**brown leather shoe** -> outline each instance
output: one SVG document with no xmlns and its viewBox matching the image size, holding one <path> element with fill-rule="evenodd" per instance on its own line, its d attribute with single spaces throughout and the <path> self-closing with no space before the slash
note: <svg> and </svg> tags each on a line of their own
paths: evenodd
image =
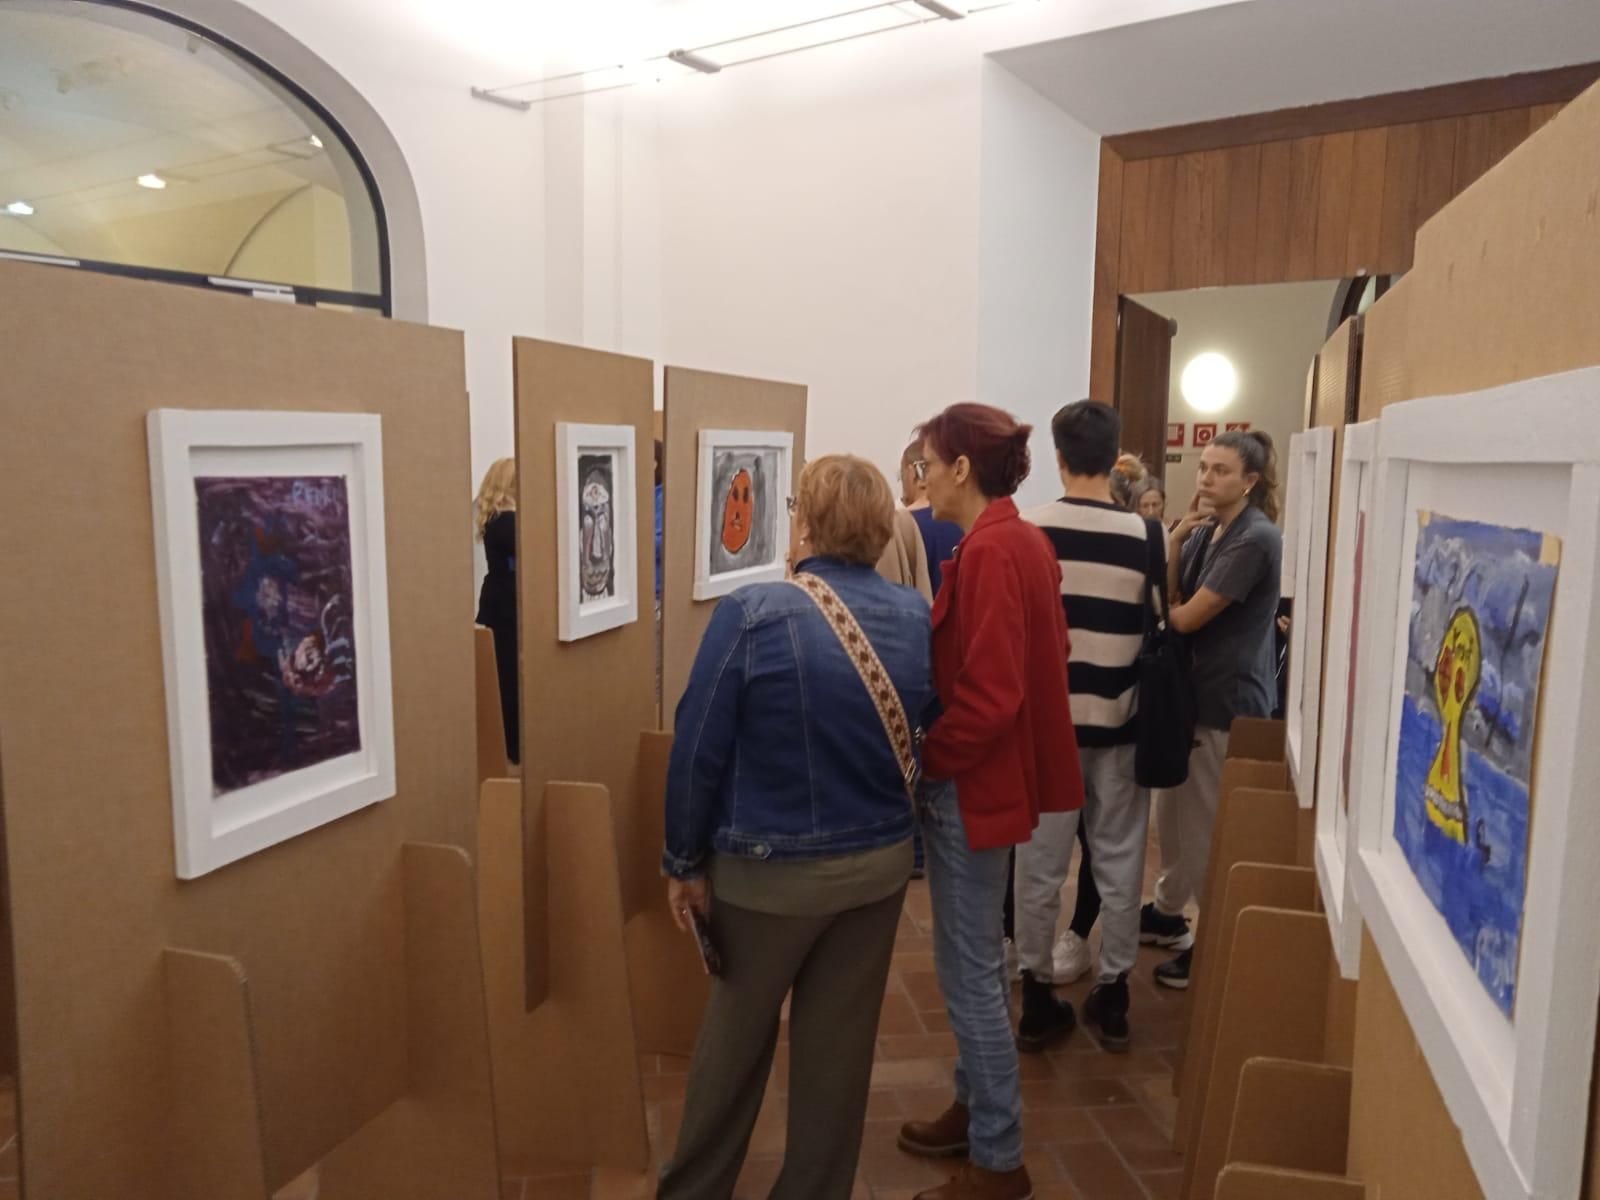
<svg viewBox="0 0 1600 1200">
<path fill-rule="evenodd" d="M 919 1193 L 914 1200 L 1032 1200 L 1034 1192 L 1029 1175 L 1025 1167 L 1002 1173 L 992 1172 L 969 1163 L 945 1185 Z"/>
<path fill-rule="evenodd" d="M 902 1126 L 897 1142 L 902 1150 L 915 1155 L 932 1158 L 961 1156 L 968 1153 L 969 1145 L 968 1138 L 969 1110 L 957 1101 L 933 1121 L 909 1121 Z"/>
</svg>

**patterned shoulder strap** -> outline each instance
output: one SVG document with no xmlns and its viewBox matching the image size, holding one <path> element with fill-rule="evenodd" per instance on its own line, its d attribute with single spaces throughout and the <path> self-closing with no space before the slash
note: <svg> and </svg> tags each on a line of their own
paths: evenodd
<svg viewBox="0 0 1600 1200">
<path fill-rule="evenodd" d="M 800 574 L 790 580 L 812 599 L 838 638 L 872 699 L 897 760 L 908 795 L 914 800 L 919 771 L 914 752 L 915 740 L 903 703 L 888 673 L 859 623 L 835 591 L 825 582 L 814 575 Z"/>
</svg>

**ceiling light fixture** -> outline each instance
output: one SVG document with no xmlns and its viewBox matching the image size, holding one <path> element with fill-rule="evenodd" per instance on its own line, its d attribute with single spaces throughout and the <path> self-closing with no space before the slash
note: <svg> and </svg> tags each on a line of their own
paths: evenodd
<svg viewBox="0 0 1600 1200">
<path fill-rule="evenodd" d="M 723 69 L 721 64 L 690 50 L 679 49 L 670 52 L 667 57 L 673 61 L 702 73 L 709 74 L 714 74 L 719 72 Z"/>
<path fill-rule="evenodd" d="M 7 213 L 14 216 L 28 216 L 33 215 L 35 211 L 34 207 L 25 201 L 19 199 L 9 203 L 4 207 Z"/>
<path fill-rule="evenodd" d="M 138 177 L 136 182 L 143 188 L 154 190 L 159 190 L 167 188 L 167 181 L 158 174 L 148 173 Z"/>
<path fill-rule="evenodd" d="M 318 135 L 312 133 L 307 139 L 310 145 L 319 150 L 323 148 L 324 144 Z"/>
<path fill-rule="evenodd" d="M 1188 404 L 1197 411 L 1210 414 L 1222 411 L 1234 400 L 1238 387 L 1238 376 L 1233 364 L 1225 355 L 1213 351 L 1197 355 L 1187 364 L 1181 377 L 1181 391 Z"/>
<path fill-rule="evenodd" d="M 963 8 L 947 3 L 942 0 L 913 0 L 916 4 L 942 18 L 949 20 L 957 20 L 965 18 L 968 14 Z"/>
</svg>

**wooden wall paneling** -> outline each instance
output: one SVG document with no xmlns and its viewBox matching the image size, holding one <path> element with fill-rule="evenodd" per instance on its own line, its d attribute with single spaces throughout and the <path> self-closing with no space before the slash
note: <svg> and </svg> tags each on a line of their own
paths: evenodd
<svg viewBox="0 0 1600 1200">
<path fill-rule="evenodd" d="M 1150 253 L 1148 223 L 1150 215 L 1150 197 L 1154 162 L 1126 163 L 1122 173 L 1122 184 L 1116 294 L 1136 294 L 1147 290 L 1146 281 L 1149 275 L 1146 266 Z M 1115 295 L 1111 300 L 1113 324 L 1115 320 Z M 1114 363 L 1114 331 L 1112 349 Z"/>
<path fill-rule="evenodd" d="M 1489 114 L 1487 139 L 1489 144 L 1490 168 L 1496 165 L 1526 140 L 1532 130 L 1532 110 L 1528 108 L 1515 108 Z"/>
<path fill-rule="evenodd" d="M 1418 230 L 1456 194 L 1455 167 L 1461 120 L 1456 118 L 1424 122 L 1419 126 L 1420 148 L 1414 226 Z"/>
<path fill-rule="evenodd" d="M 1384 183 L 1377 254 L 1371 269 L 1374 274 L 1395 274 L 1409 269 L 1412 263 L 1416 228 L 1423 128 L 1415 122 L 1388 128 L 1383 169 Z"/>
<path fill-rule="evenodd" d="M 1317 278 L 1317 234 L 1322 181 L 1323 147 L 1321 138 L 1302 138 L 1291 143 L 1290 183 L 1286 243 L 1285 265 L 1279 281 L 1304 281 Z"/>
<path fill-rule="evenodd" d="M 1492 114 L 1480 113 L 1461 118 L 1457 123 L 1456 149 L 1452 190 L 1454 194 L 1459 194 L 1477 180 L 1493 164 Z"/>
<path fill-rule="evenodd" d="M 1227 282 L 1228 247 L 1232 213 L 1230 196 L 1233 182 L 1229 170 L 1228 151 L 1216 150 L 1202 154 L 1200 205 L 1197 220 L 1198 245 L 1196 251 L 1198 287 L 1220 287 Z"/>
<path fill-rule="evenodd" d="M 1145 227 L 1146 248 L 1142 291 L 1160 291 L 1173 289 L 1173 264 L 1175 217 L 1179 162 L 1177 158 L 1156 159 L 1151 164 L 1146 209 Z M 1122 291 L 1126 294 L 1135 290 L 1125 285 Z"/>
<path fill-rule="evenodd" d="M 1117 135 L 1106 140 L 1127 161 L 1347 131 L 1534 106 L 1544 106 L 1568 102 L 1600 79 L 1600 62 L 1555 69 L 1467 81 L 1452 84 Z"/>
<path fill-rule="evenodd" d="M 1107 404 L 1114 404 L 1117 297 L 1119 293 L 1120 249 L 1123 218 L 1122 210 L 1125 169 L 1123 162 L 1107 144 L 1101 142 L 1094 284 L 1092 308 L 1090 397 Z"/>
<path fill-rule="evenodd" d="M 1255 225 L 1256 229 L 1254 267 L 1250 280 L 1254 283 L 1279 282 L 1290 278 L 1289 250 L 1293 173 L 1294 144 L 1286 140 L 1261 145 L 1260 154 Z"/>
<path fill-rule="evenodd" d="M 1173 207 L 1171 259 L 1170 273 L 1166 286 L 1174 290 L 1192 289 L 1201 286 L 1201 267 L 1202 247 L 1210 234 L 1206 223 L 1204 177 L 1204 154 L 1196 153 L 1177 156 L 1176 161 Z"/>
<path fill-rule="evenodd" d="M 1342 278 L 1351 272 L 1347 268 L 1347 246 L 1351 217 L 1351 201 L 1354 185 L 1356 132 L 1329 134 L 1322 139 L 1314 270 L 1315 278 Z"/>
<path fill-rule="evenodd" d="M 1564 102 L 1557 102 L 1533 107 L 1529 111 L 1529 131 L 1530 135 L 1537 132 L 1560 112 L 1564 106 Z"/>
<path fill-rule="evenodd" d="M 1225 150 L 1226 200 L 1225 224 L 1226 245 L 1221 268 L 1221 283 L 1228 285 L 1252 284 L 1256 277 L 1256 256 L 1258 243 L 1263 146 L 1251 145 Z"/>
<path fill-rule="evenodd" d="M 1342 277 L 1362 272 L 1375 274 L 1380 255 L 1384 198 L 1387 188 L 1387 151 L 1389 131 L 1386 127 L 1359 131 L 1355 136 L 1352 186 L 1349 199 L 1349 220 Z"/>
<path fill-rule="evenodd" d="M 1122 420 L 1122 445 L 1147 462 L 1160 462 L 1165 452 L 1165 430 L 1170 392 L 1171 352 L 1174 322 L 1125 296 L 1120 302 L 1116 405 Z"/>
</svg>

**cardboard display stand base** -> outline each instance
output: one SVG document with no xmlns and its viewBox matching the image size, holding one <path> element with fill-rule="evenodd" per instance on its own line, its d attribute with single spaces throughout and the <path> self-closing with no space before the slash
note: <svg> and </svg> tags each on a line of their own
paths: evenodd
<svg viewBox="0 0 1600 1200">
<path fill-rule="evenodd" d="M 489 1092 L 481 965 L 476 948 L 472 865 L 463 851 L 456 847 L 410 844 L 403 846 L 409 1077 L 405 1093 L 321 1163 L 319 1196 L 326 1200 L 356 1200 L 379 1195 L 388 1200 L 433 1200 L 446 1195 L 467 1200 L 495 1200 L 500 1195 L 496 1143 Z M 227 956 L 168 949 L 164 957 L 163 987 L 168 1020 L 168 1061 L 174 1084 L 170 1148 L 175 1195 L 185 1200 L 265 1200 L 283 1180 L 269 1177 L 249 986 L 243 965 Z"/>
<path fill-rule="evenodd" d="M 1218 1175 L 1227 1162 L 1241 1075 L 1246 1061 L 1263 1055 L 1307 1060 L 1320 1053 L 1325 1033 L 1326 974 L 1332 951 L 1320 914 L 1251 906 L 1239 913 L 1220 1005 L 1213 1060 L 1196 1137 L 1185 1159 L 1183 1200 L 1214 1200 Z"/>
<path fill-rule="evenodd" d="M 1367 1190 L 1363 1184 L 1339 1177 L 1267 1167 L 1231 1165 L 1221 1172 L 1217 1181 L 1215 1200 L 1366 1200 Z"/>
<path fill-rule="evenodd" d="M 1236 948 L 1239 916 L 1246 908 L 1263 906 L 1286 910 L 1312 911 L 1317 884 L 1314 872 L 1293 866 L 1243 861 L 1232 866 L 1212 912 L 1213 952 L 1203 965 L 1197 957 L 1191 976 L 1190 1001 L 1190 1036 L 1179 1079 L 1179 1102 L 1174 1131 L 1175 1149 L 1191 1153 L 1205 1116 L 1205 1103 L 1211 1087 L 1223 1002 L 1230 988 L 1231 952 Z"/>
<path fill-rule="evenodd" d="M 1233 1125 L 1227 1151 L 1227 1162 L 1343 1176 L 1347 1167 L 1352 1072 L 1348 1069 L 1278 1058 L 1257 1057 L 1246 1061 L 1240 1078 Z"/>
<path fill-rule="evenodd" d="M 648 1168 L 650 1153 L 630 991 L 610 797 L 603 786 L 572 783 L 548 783 L 540 798 L 524 800 L 523 786 L 515 780 L 491 780 L 482 787 L 479 818 L 479 904 L 502 1165 L 508 1174 L 524 1174 L 553 1165 L 608 1166 L 641 1172 Z M 532 1009 L 525 1006 L 526 948 L 543 947 L 549 961 L 537 974 L 545 982 Z M 541 893 L 524 902 L 524 880 Z M 524 912 L 533 913 L 537 929 L 524 930 Z"/>
<path fill-rule="evenodd" d="M 1242 717 L 1236 719 L 1230 727 L 1226 757 L 1230 759 L 1242 759 L 1269 762 L 1286 762 L 1286 725 L 1285 721 Z"/>
<path fill-rule="evenodd" d="M 1199 1000 L 1205 993 L 1205 967 L 1209 960 L 1215 925 L 1206 918 L 1207 910 L 1220 895 L 1232 866 L 1241 862 L 1296 865 L 1297 826 L 1296 797 L 1287 788 L 1287 765 L 1231 758 L 1225 761 L 1219 788 L 1219 800 L 1205 885 L 1200 899 L 1201 915 L 1196 932 L 1184 1037 L 1179 1049 L 1179 1060 L 1174 1076 L 1174 1089 L 1181 1097 L 1187 1089 L 1189 1048 L 1193 1041 L 1197 1013 L 1203 1008 Z M 1178 1148 L 1182 1149 L 1181 1123 Z"/>
</svg>

